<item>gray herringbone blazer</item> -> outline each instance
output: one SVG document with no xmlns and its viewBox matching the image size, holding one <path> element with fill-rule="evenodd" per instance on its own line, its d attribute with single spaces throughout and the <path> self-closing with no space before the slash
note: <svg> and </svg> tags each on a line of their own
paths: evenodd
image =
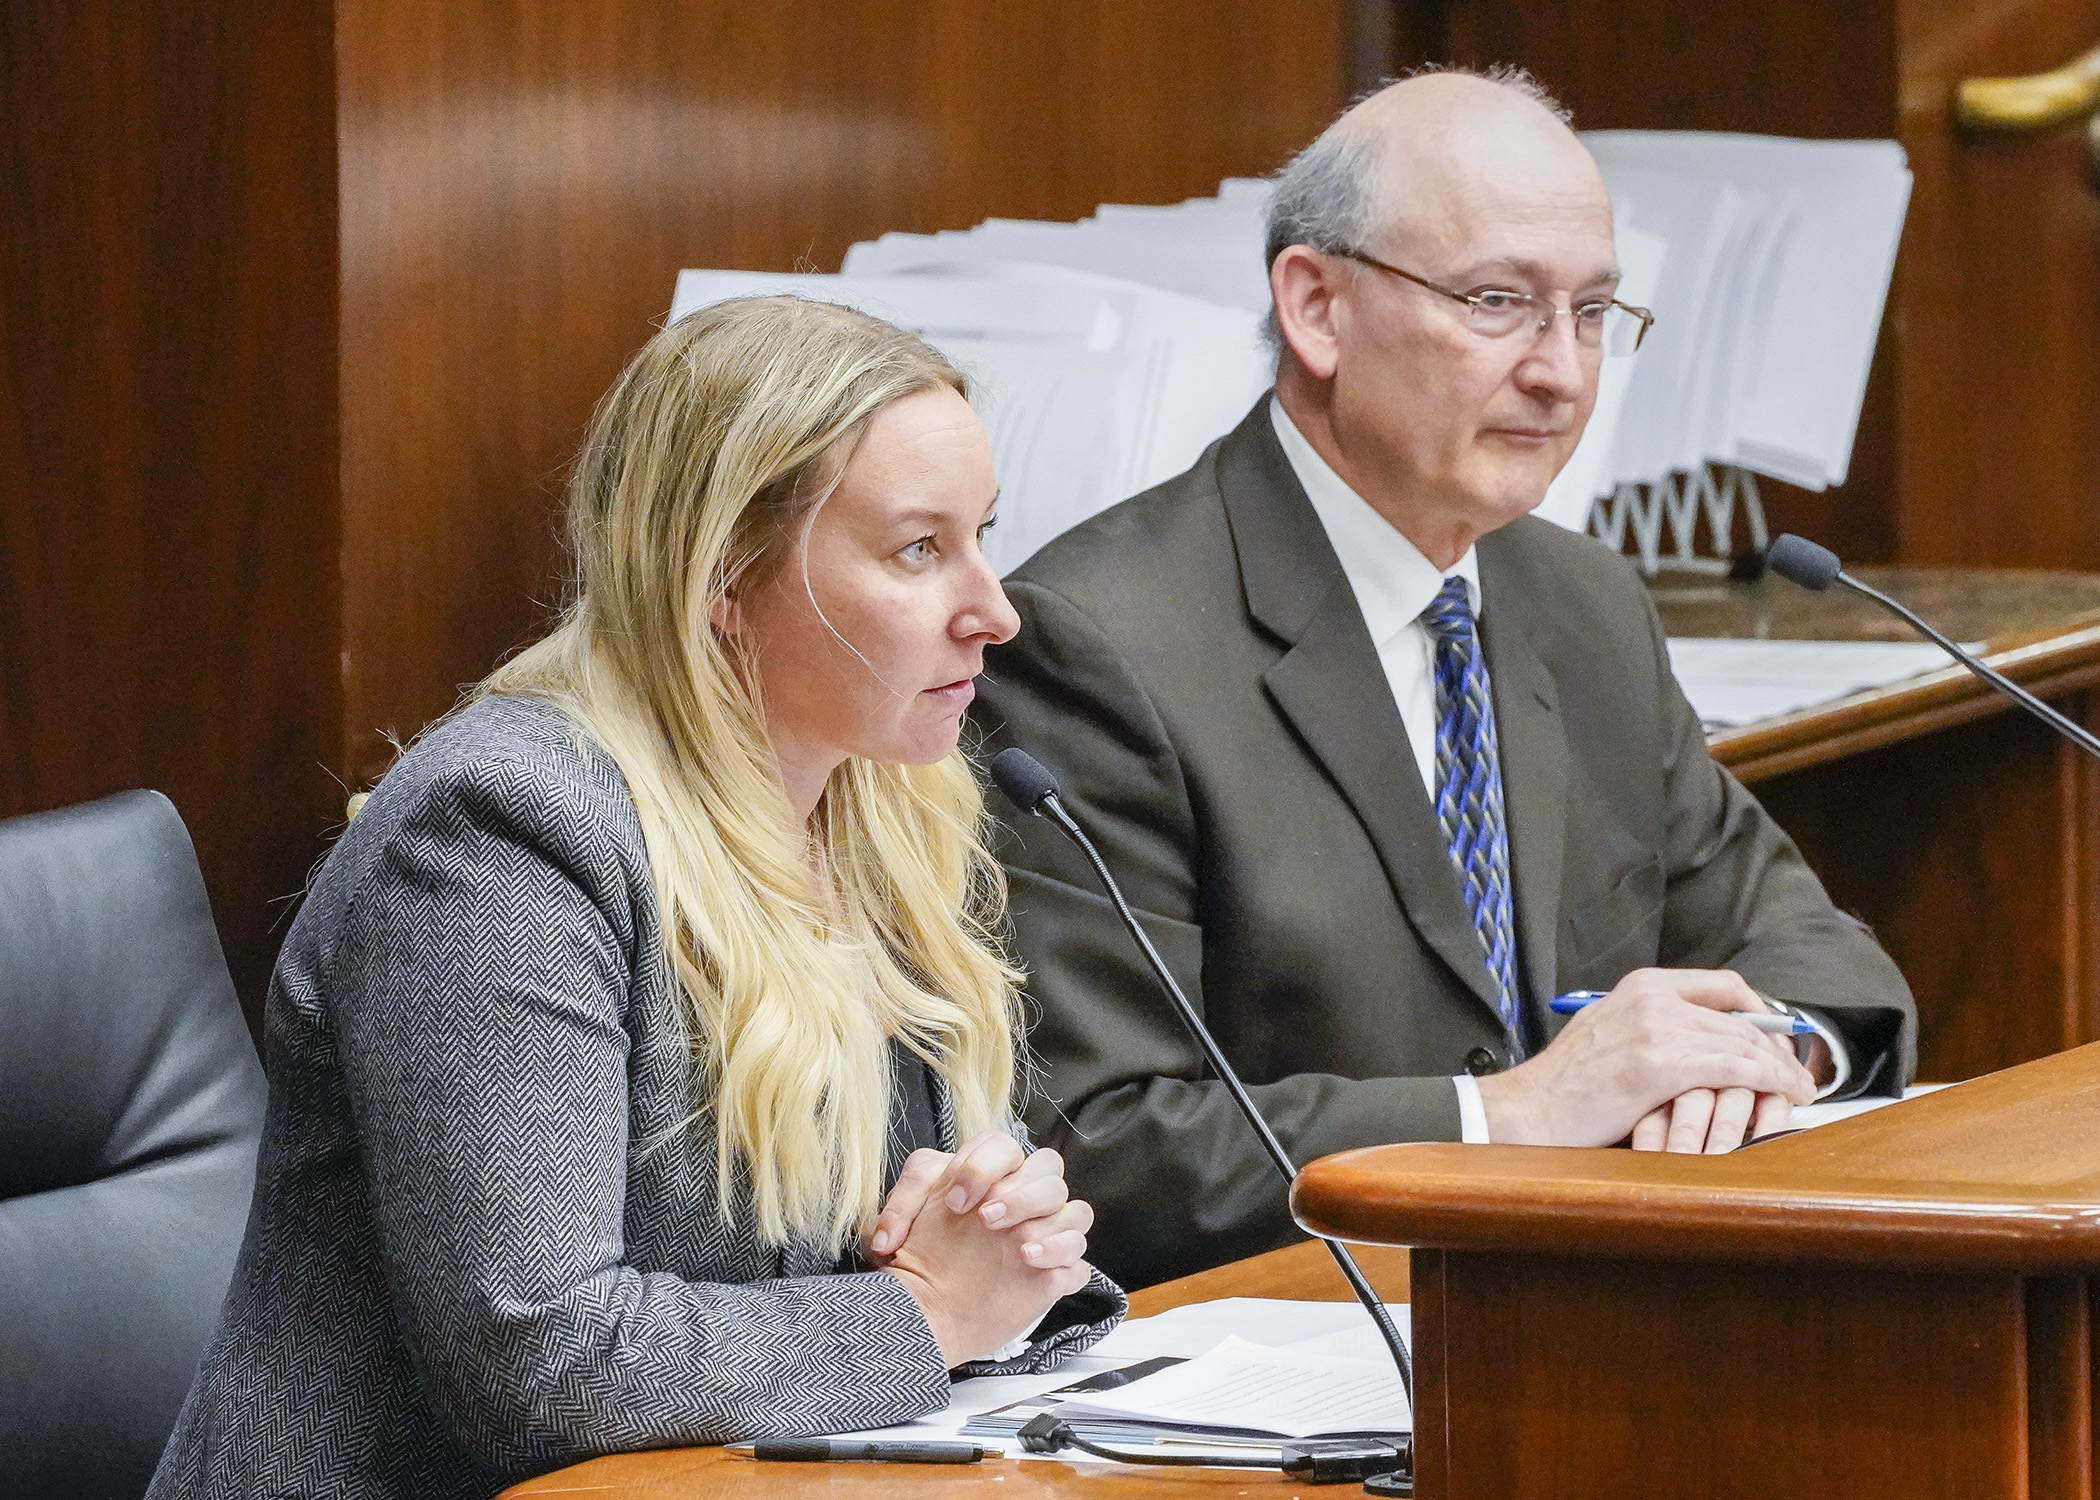
<svg viewBox="0 0 2100 1500">
<path fill-rule="evenodd" d="M 186 1402 L 149 1496 L 476 1497 L 561 1464 L 612 1451 L 864 1427 L 906 1420 L 945 1403 L 950 1377 L 928 1327 L 903 1285 L 886 1273 L 836 1274 L 834 1251 L 811 1243 L 769 1249 L 736 1217 L 718 1217 L 712 1134 L 678 1129 L 695 1104 L 693 1072 L 660 944 L 642 836 L 617 768 L 578 744 L 558 711 L 525 699 L 487 699 L 420 743 L 390 774 L 324 864 L 280 956 L 267 1007 L 270 1101 L 250 1225 L 219 1328 Z M 1059 1308 L 1017 1367 L 1044 1368 L 1099 1336 L 1121 1309 L 1120 1295 L 1103 1279 Z"/>
</svg>

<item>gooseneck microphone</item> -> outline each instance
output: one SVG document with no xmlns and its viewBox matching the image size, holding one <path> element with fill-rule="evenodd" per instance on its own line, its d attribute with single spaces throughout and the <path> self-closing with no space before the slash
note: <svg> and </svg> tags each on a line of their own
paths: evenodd
<svg viewBox="0 0 2100 1500">
<path fill-rule="evenodd" d="M 1764 560 L 1771 571 L 1812 592 L 1823 592 L 1834 584 L 1880 605 L 1947 652 L 1977 677 L 2096 758 L 2100 758 L 2100 739 L 1974 656 L 1933 627 L 1906 606 L 1846 573 L 1836 553 L 1796 535 L 1784 533 L 1770 544 Z"/>
<path fill-rule="evenodd" d="M 989 771 L 1001 791 L 1022 813 L 1047 818 L 1078 846 L 1089 862 L 1126 927 L 1171 1000 L 1181 1022 L 1224 1084 L 1286 1184 L 1294 1182 L 1298 1169 L 1257 1108 L 1234 1069 L 1146 935 L 1097 849 L 1061 803 L 1057 779 L 1038 761 L 1020 748 L 1008 748 L 994 757 Z M 1345 1278 L 1377 1327 L 1392 1356 L 1411 1405 L 1412 1401 L 1412 1368 L 1408 1350 L 1381 1301 L 1341 1243 L 1322 1238 Z"/>
</svg>

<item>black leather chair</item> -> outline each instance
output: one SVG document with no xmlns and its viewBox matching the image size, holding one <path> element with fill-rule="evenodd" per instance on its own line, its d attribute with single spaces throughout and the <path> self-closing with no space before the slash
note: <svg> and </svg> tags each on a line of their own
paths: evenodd
<svg viewBox="0 0 2100 1500">
<path fill-rule="evenodd" d="M 130 792 L 76 808 L 0 822 L 0 1494 L 136 1500 L 144 1491 L 214 1325 L 246 1223 L 265 1094 L 264 1079 L 230 982 L 192 847 L 174 807 L 158 793 Z"/>
</svg>

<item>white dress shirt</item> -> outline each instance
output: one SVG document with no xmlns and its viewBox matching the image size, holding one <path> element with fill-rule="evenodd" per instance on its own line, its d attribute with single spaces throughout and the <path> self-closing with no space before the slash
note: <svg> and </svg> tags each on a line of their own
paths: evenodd
<svg viewBox="0 0 2100 1500">
<path fill-rule="evenodd" d="M 1469 547 L 1450 570 L 1439 570 L 1421 551 L 1342 480 L 1298 430 L 1273 396 L 1269 415 L 1286 457 L 1315 509 L 1356 598 L 1400 714 L 1426 793 L 1435 802 L 1436 717 L 1433 636 L 1420 619 L 1450 577 L 1463 577 L 1476 621 L 1484 607 L 1475 550 Z"/>
<path fill-rule="evenodd" d="M 1400 715 L 1425 791 L 1434 803 L 1436 726 L 1434 639 L 1420 618 L 1450 577 L 1464 578 L 1476 622 L 1484 608 L 1475 549 L 1470 546 L 1449 570 L 1440 570 L 1339 476 L 1296 427 L 1274 396 L 1268 405 L 1271 422 L 1289 464 L 1315 510 L 1356 599 Z M 1476 1078 L 1463 1074 L 1454 1076 L 1464 1143 L 1486 1143 L 1490 1138 Z M 1849 1060 L 1841 1039 L 1817 1017 L 1809 1016 L 1830 1047 L 1837 1074 L 1818 1097 L 1834 1092 L 1849 1076 Z"/>
</svg>

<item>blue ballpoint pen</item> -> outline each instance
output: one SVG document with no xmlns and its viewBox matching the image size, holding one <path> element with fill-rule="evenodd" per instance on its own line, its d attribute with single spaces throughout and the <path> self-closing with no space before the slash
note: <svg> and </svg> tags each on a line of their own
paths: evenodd
<svg viewBox="0 0 2100 1500">
<path fill-rule="evenodd" d="M 1763 1012 L 1725 1012 L 1745 1021 L 1761 1032 L 1790 1036 L 1813 1035 L 1817 1029 L 1802 1017 Z M 1549 1003 L 1549 1009 L 1556 1014 L 1572 1014 L 1605 997 L 1605 992 L 1585 990 L 1570 992 L 1557 997 Z"/>
</svg>

